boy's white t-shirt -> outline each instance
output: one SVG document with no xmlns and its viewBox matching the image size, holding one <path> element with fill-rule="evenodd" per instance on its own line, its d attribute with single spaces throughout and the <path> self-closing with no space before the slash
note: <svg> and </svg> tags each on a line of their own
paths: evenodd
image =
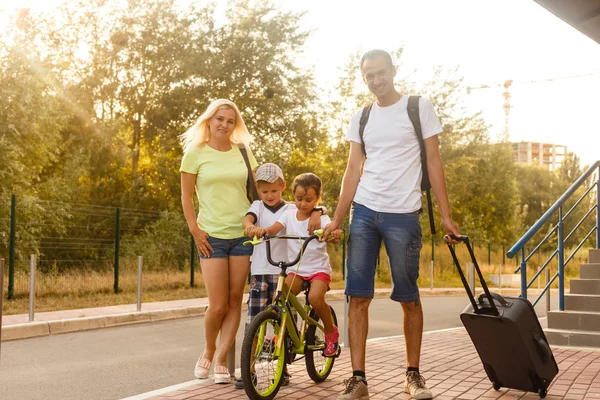
<svg viewBox="0 0 600 400">
<path fill-rule="evenodd" d="M 251 205 L 246 215 L 250 214 L 255 217 L 255 225 L 259 227 L 266 228 L 276 223 L 284 211 L 288 209 L 293 209 L 295 213 L 296 209 L 296 204 L 283 202 L 279 205 L 274 207 L 267 206 L 263 201 L 255 200 Z M 266 254 L 266 244 L 260 244 L 254 248 L 251 258 L 251 275 L 257 275 L 278 274 L 282 271 L 280 268 L 272 265 L 268 262 Z M 281 240 L 274 240 L 270 241 L 271 251 L 271 257 L 273 261 L 288 261 L 287 243 L 289 240 L 283 239 Z M 276 234 L 278 235 L 282 234 L 283 230 Z"/>
<path fill-rule="evenodd" d="M 419 142 L 407 111 L 408 96 L 402 96 L 398 102 L 384 108 L 374 102 L 363 136 L 367 156 L 354 201 L 378 212 L 399 213 L 409 213 L 421 209 L 421 182 L 422 174 Z M 419 112 L 424 140 L 442 132 L 442 127 L 432 104 L 428 99 L 421 97 L 419 103 Z M 352 116 L 346 135 L 346 140 L 361 144 L 359 128 L 362 109 Z"/>
<path fill-rule="evenodd" d="M 321 272 L 331 274 L 331 268 L 327 251 L 327 243 L 314 239 L 308 245 L 298 265 L 290 266 L 287 271 L 305 277 Z M 289 235 L 308 236 L 308 228 L 309 218 L 303 221 L 299 221 L 296 216 L 297 210 L 290 207 L 284 211 L 278 221 L 284 226 L 285 232 Z M 286 240 L 288 249 L 288 260 L 294 260 L 300 252 L 303 242 L 299 240 L 290 239 Z M 326 215 L 321 215 L 321 227 L 325 228 L 332 220 Z"/>
</svg>

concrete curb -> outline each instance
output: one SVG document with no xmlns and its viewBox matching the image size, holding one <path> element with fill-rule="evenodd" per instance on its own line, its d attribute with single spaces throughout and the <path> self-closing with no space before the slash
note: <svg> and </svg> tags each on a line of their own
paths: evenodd
<svg viewBox="0 0 600 400">
<path fill-rule="evenodd" d="M 74 318 L 7 325 L 2 327 L 1 341 L 5 341 L 23 339 L 65 333 L 75 332 L 149 322 L 155 322 L 183 318 L 203 316 L 208 306 L 204 305 L 201 306 L 183 306 L 158 310 L 151 310 L 98 316 Z M 448 289 L 420 290 L 421 296 L 438 296 L 461 295 L 465 293 L 463 288 L 450 288 Z M 346 297 L 342 291 L 331 291 L 326 297 L 328 301 L 345 300 Z M 376 289 L 374 298 L 388 298 L 392 289 Z M 517 294 L 518 290 L 503 289 L 502 294 Z M 247 310 L 247 303 L 242 303 L 242 310 Z"/>
<path fill-rule="evenodd" d="M 192 306 L 158 310 L 154 310 L 90 317 L 72 318 L 60 320 L 35 322 L 9 325 L 2 327 L 2 341 L 6 341 L 73 332 L 149 322 L 155 322 L 174 319 L 202 316 L 206 312 L 207 306 Z M 247 307 L 244 303 L 242 309 L 246 311 Z"/>
</svg>

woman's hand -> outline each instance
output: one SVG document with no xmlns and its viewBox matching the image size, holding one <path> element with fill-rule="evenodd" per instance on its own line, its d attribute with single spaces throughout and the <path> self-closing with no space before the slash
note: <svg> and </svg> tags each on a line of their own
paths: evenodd
<svg viewBox="0 0 600 400">
<path fill-rule="evenodd" d="M 210 258 L 210 253 L 214 253 L 214 250 L 208 241 L 209 235 L 204 231 L 198 228 L 196 231 L 191 232 L 198 250 L 204 257 Z"/>
</svg>

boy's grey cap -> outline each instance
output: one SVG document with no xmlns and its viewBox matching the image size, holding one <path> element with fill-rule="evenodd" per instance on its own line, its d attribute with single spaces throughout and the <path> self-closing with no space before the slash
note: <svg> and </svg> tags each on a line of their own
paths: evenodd
<svg viewBox="0 0 600 400">
<path fill-rule="evenodd" d="M 264 181 L 269 183 L 273 183 L 278 179 L 284 180 L 284 176 L 280 167 L 273 163 L 265 163 L 258 168 L 256 172 L 256 181 Z"/>
</svg>

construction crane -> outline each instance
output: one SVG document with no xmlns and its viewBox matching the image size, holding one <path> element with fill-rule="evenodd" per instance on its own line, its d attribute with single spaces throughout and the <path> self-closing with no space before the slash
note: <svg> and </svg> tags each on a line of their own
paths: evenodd
<svg viewBox="0 0 600 400">
<path fill-rule="evenodd" d="M 548 78 L 536 80 L 524 81 L 505 80 L 504 82 L 496 82 L 488 84 L 484 84 L 477 86 L 467 86 L 466 90 L 469 95 L 473 90 L 488 89 L 498 87 L 503 87 L 504 89 L 503 93 L 504 101 L 503 107 L 505 116 L 505 122 L 504 139 L 507 140 L 510 138 L 509 126 L 511 103 L 510 104 L 511 94 L 510 90 L 513 85 L 518 85 L 540 83 L 550 82 L 569 79 L 573 79 L 591 76 L 600 74 L 600 71 L 583 74 L 568 76 Z"/>
</svg>

